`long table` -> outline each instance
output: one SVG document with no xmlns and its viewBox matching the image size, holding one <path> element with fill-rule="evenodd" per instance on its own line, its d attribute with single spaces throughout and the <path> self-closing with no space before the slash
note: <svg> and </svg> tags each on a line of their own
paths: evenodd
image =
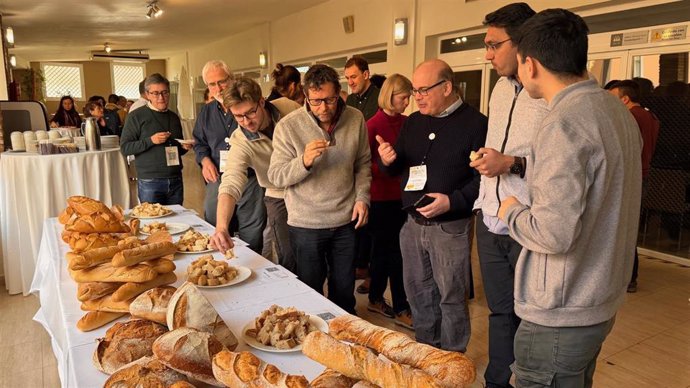
<svg viewBox="0 0 690 388">
<path fill-rule="evenodd" d="M 262 311 L 274 304 L 295 307 L 310 314 L 318 314 L 322 316 L 337 316 L 345 314 L 343 310 L 297 279 L 293 274 L 250 250 L 238 239 L 234 250 L 237 258 L 230 261 L 231 265 L 249 267 L 252 271 L 252 276 L 242 283 L 229 287 L 201 290 L 239 340 L 237 351 L 248 350 L 267 362 L 275 365 L 286 373 L 304 375 L 310 380 L 322 372 L 324 367 L 298 352 L 282 353 L 270 353 L 250 348 L 241 337 L 241 329 Z M 65 255 L 70 248 L 59 238 L 63 228 L 54 217 L 45 221 L 35 273 L 30 292 L 38 294 L 41 306 L 33 319 L 42 324 L 49 334 L 57 361 L 58 370 L 63 387 L 101 387 L 108 376 L 98 371 L 91 363 L 96 339 L 103 337 L 111 324 L 90 332 L 81 332 L 76 327 L 76 323 L 84 314 L 77 299 L 77 285 L 69 276 Z M 179 206 L 170 206 L 176 214 L 157 220 L 167 222 L 176 222 L 188 224 L 198 231 L 211 234 L 214 228 L 197 216 L 194 212 Z M 181 285 L 186 277 L 186 267 L 201 254 L 176 254 L 175 258 L 177 281 L 174 286 Z M 213 252 L 215 259 L 223 258 L 221 253 Z"/>
</svg>

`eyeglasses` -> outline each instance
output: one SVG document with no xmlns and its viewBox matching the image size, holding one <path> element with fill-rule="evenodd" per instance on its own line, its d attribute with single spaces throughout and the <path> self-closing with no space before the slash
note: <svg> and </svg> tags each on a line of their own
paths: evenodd
<svg viewBox="0 0 690 388">
<path fill-rule="evenodd" d="M 499 42 L 493 43 L 484 43 L 484 45 L 487 51 L 494 51 L 494 52 L 501 47 L 502 44 L 511 40 L 511 38 L 509 38 L 507 39 Z"/>
<path fill-rule="evenodd" d="M 436 83 L 432 85 L 427 87 L 423 87 L 416 89 L 411 89 L 411 94 L 414 95 L 418 94 L 422 96 L 427 96 L 430 90 L 443 83 L 449 81 L 447 80 L 441 80 Z"/>
<path fill-rule="evenodd" d="M 239 121 L 244 119 L 249 120 L 255 118 L 257 114 L 259 108 L 259 104 L 257 104 L 255 108 L 243 114 L 235 114 L 233 113 L 234 118 L 239 122 Z"/>
<path fill-rule="evenodd" d="M 230 76 L 226 77 L 228 78 L 214 82 L 207 83 L 207 85 L 209 88 L 214 87 L 225 87 L 229 84 L 230 80 Z"/>
<path fill-rule="evenodd" d="M 325 98 L 318 99 L 314 99 L 306 98 L 310 106 L 320 106 L 324 101 L 327 105 L 331 105 L 336 104 L 337 100 L 338 100 L 339 96 L 334 96 Z"/>
<path fill-rule="evenodd" d="M 155 91 L 153 92 L 147 91 L 147 93 L 157 98 L 161 96 L 164 97 L 164 98 L 169 96 L 170 95 L 170 91 L 169 90 L 165 90 L 163 91 L 159 91 L 161 92 Z"/>
</svg>

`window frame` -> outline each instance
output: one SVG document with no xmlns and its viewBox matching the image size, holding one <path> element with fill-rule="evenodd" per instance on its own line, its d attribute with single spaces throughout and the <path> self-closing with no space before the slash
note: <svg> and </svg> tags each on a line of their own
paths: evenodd
<svg viewBox="0 0 690 388">
<path fill-rule="evenodd" d="M 87 100 L 85 88 L 84 71 L 83 64 L 76 63 L 58 62 L 40 62 L 40 67 L 44 77 L 46 77 L 45 67 L 48 66 L 64 67 L 77 68 L 79 69 L 80 80 L 81 98 L 79 98 L 72 96 L 75 101 L 85 101 Z M 46 101 L 59 101 L 63 96 L 55 97 L 49 97 L 47 91 L 47 78 L 43 83 L 42 87 L 44 96 Z"/>
<path fill-rule="evenodd" d="M 145 63 L 130 62 L 124 61 L 110 61 L 110 71 L 111 89 L 114 94 L 121 95 L 116 91 L 115 74 L 115 66 L 121 66 L 138 67 L 142 69 L 142 73 L 143 77 L 137 82 L 141 82 L 141 80 L 145 79 L 146 75 L 146 67 Z M 139 94 L 137 90 L 136 97 L 132 97 L 124 96 L 128 99 L 134 99 L 135 101 L 139 98 Z"/>
</svg>

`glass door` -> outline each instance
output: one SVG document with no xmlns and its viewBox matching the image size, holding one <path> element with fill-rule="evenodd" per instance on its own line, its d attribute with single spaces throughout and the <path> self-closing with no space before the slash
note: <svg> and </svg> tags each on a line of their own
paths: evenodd
<svg viewBox="0 0 690 388">
<path fill-rule="evenodd" d="M 488 103 L 491 91 L 500 77 L 489 63 L 479 65 L 459 66 L 453 67 L 454 81 L 460 88 L 461 96 L 463 100 L 483 113 L 488 114 Z"/>
</svg>

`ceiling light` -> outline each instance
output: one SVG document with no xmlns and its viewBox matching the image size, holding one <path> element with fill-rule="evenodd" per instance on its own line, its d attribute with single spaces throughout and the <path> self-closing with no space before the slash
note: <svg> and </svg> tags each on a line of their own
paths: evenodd
<svg viewBox="0 0 690 388">
<path fill-rule="evenodd" d="M 152 18 L 155 11 L 154 11 L 152 7 L 149 6 L 147 10 L 146 17 L 147 19 L 151 19 Z"/>
<path fill-rule="evenodd" d="M 108 42 L 106 42 L 104 46 L 104 51 L 107 53 L 109 53 L 113 50 L 112 49 Z"/>
<path fill-rule="evenodd" d="M 158 0 L 152 0 L 154 1 L 150 1 L 147 5 L 147 9 L 146 16 L 148 19 L 161 17 L 160 16 L 163 14 L 163 10 L 158 6 Z"/>
<path fill-rule="evenodd" d="M 163 10 L 159 8 L 155 3 L 152 8 L 154 11 L 154 17 L 159 17 L 163 14 Z"/>
<path fill-rule="evenodd" d="M 6 36 L 5 34 L 6 40 L 7 42 L 10 47 L 13 47 L 14 43 L 14 35 L 13 28 L 11 27 L 7 27 L 6 30 Z"/>
</svg>

